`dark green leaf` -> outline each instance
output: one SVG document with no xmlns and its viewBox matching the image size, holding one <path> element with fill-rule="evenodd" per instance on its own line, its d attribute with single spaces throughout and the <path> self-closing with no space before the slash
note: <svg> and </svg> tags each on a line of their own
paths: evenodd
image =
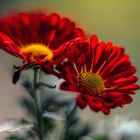
<svg viewBox="0 0 140 140">
<path fill-rule="evenodd" d="M 10 136 L 5 139 L 7 140 L 24 140 L 26 139 L 21 136 L 14 134 L 16 135 L 10 135 Z"/>
</svg>

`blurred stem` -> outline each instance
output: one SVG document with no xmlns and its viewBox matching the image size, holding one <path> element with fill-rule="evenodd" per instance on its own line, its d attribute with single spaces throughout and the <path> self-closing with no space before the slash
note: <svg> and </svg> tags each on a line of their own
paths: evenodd
<svg viewBox="0 0 140 140">
<path fill-rule="evenodd" d="M 64 129 L 63 133 L 64 132 L 62 137 L 63 138 L 59 140 L 67 140 L 67 139 L 69 136 L 69 131 L 71 124 L 71 122 L 75 114 L 77 108 L 76 103 L 73 108 L 69 114 L 68 113 L 67 119 L 65 123 Z"/>
<path fill-rule="evenodd" d="M 43 116 L 42 109 L 40 101 L 40 94 L 39 96 L 37 89 L 38 91 L 38 86 L 37 88 L 38 83 L 39 69 L 38 68 L 34 68 L 34 76 L 33 85 L 34 95 L 34 99 L 36 106 L 36 110 L 37 114 L 36 118 L 38 118 L 36 120 L 37 130 L 36 130 L 39 140 L 44 140 L 43 127 Z"/>
</svg>

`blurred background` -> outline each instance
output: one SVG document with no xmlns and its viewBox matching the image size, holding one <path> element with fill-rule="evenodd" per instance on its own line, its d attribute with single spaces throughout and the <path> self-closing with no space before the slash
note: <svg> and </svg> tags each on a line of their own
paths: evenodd
<svg viewBox="0 0 140 140">
<path fill-rule="evenodd" d="M 136 0 L 74 0 L 0 0 L 0 15 L 1 17 L 13 12 L 26 11 L 42 11 L 51 13 L 52 12 L 57 12 L 64 16 L 68 17 L 75 21 L 78 25 L 84 28 L 89 35 L 93 34 L 97 34 L 100 40 L 111 41 L 117 45 L 123 46 L 128 54 L 129 54 L 133 64 L 137 67 L 137 75 L 140 79 L 140 62 L 139 64 L 140 56 L 139 54 L 140 52 L 140 1 Z M 121 133 L 125 131 L 126 135 L 132 132 L 135 136 L 140 134 L 140 91 L 138 91 L 136 95 L 133 96 L 133 104 L 127 105 L 122 109 L 117 109 L 113 110 L 110 116 L 105 116 L 100 113 L 93 113 L 90 109 L 86 108 L 85 110 L 79 110 L 80 118 L 85 122 L 90 122 L 90 125 L 98 126 L 96 132 L 101 133 L 106 130 L 100 128 L 104 125 L 107 129 L 108 128 L 106 133 L 112 133 L 112 139 L 113 140 L 118 140 L 117 136 L 115 135 L 109 130 L 114 130 L 116 134 Z M 24 116 L 24 113 L 18 104 L 18 100 L 25 92 L 19 82 L 16 86 L 12 84 L 11 80 L 12 74 L 12 65 L 18 63 L 18 60 L 10 55 L 0 50 L 0 106 L 0 124 L 5 121 L 9 118 L 20 118 Z M 133 137 L 132 139 L 136 140 L 140 140 L 140 137 Z M 116 123 L 118 126 L 116 130 Z"/>
</svg>

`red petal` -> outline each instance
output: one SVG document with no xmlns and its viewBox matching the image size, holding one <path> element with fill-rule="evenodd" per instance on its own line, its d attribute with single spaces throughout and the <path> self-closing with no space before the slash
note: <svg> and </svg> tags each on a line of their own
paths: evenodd
<svg viewBox="0 0 140 140">
<path fill-rule="evenodd" d="M 49 45 L 54 39 L 56 32 L 56 30 L 51 30 L 48 34 L 48 38 L 47 39 Z"/>
<path fill-rule="evenodd" d="M 48 19 L 49 23 L 53 26 L 55 26 L 59 23 L 60 19 L 60 16 L 58 14 L 54 13 L 50 15 L 49 14 Z"/>
<path fill-rule="evenodd" d="M 71 61 L 75 61 L 76 59 L 76 63 L 78 59 L 79 60 L 82 61 L 80 60 L 83 60 L 84 61 L 83 63 L 85 62 L 81 54 L 85 53 L 87 52 L 89 48 L 88 47 L 88 42 L 87 42 L 84 40 L 80 38 L 76 38 L 64 44 L 60 47 L 58 49 L 54 50 L 54 59 L 53 59 L 55 64 L 57 64 L 61 62 L 63 60 L 65 59 L 63 58 L 67 58 Z M 78 60 L 78 64 L 79 62 L 80 64 L 83 62 L 80 63 Z"/>
<path fill-rule="evenodd" d="M 118 78 L 131 76 L 132 75 L 136 72 L 136 68 L 134 66 L 130 66 L 129 69 L 127 69 L 119 73 L 114 74 L 114 78 L 118 79 Z"/>
<path fill-rule="evenodd" d="M 110 109 L 105 107 L 103 109 L 102 107 L 102 111 L 105 115 L 109 115 L 110 113 Z"/>
<path fill-rule="evenodd" d="M 29 63 L 23 63 L 25 64 L 21 65 L 19 69 L 14 73 L 12 81 L 14 85 L 15 84 L 16 84 L 20 77 L 21 72 L 25 69 L 28 64 Z"/>
<path fill-rule="evenodd" d="M 113 106 L 113 102 L 112 99 L 111 99 L 107 97 L 108 98 L 104 98 L 104 106 L 108 108 L 111 108 Z"/>
<path fill-rule="evenodd" d="M 97 46 L 98 42 L 98 37 L 96 35 L 92 35 L 90 39 L 90 45 L 92 49 L 93 52 L 95 50 L 93 49 Z"/>
<path fill-rule="evenodd" d="M 9 37 L 4 34 L 0 32 L 0 48 L 15 56 L 19 57 L 19 49 Z"/>
<path fill-rule="evenodd" d="M 103 71 L 106 68 L 106 65 L 108 65 L 108 63 L 107 60 L 110 55 L 111 52 L 112 50 L 112 43 L 111 42 L 108 42 L 107 44 L 105 44 L 104 49 L 101 56 L 101 58 L 99 59 L 98 65 L 96 65 L 96 69 L 95 72 L 97 72 L 98 71 L 99 74 L 101 73 L 101 71 Z M 95 69 L 94 67 L 93 69 Z M 93 70 L 94 71 L 94 70 Z"/>
<path fill-rule="evenodd" d="M 77 92 L 77 86 L 75 84 L 71 84 L 67 82 L 63 82 L 60 86 L 60 89 L 63 90 L 69 91 L 73 91 Z"/>
<path fill-rule="evenodd" d="M 123 67 L 125 65 L 130 65 L 129 56 L 128 55 L 124 55 L 122 58 L 115 63 L 114 64 L 111 69 L 110 72 L 116 69 L 118 68 L 116 67 L 122 66 Z"/>
<path fill-rule="evenodd" d="M 1 32 L 0 33 L 0 41 L 3 42 L 5 41 L 13 43 L 13 41 L 7 36 Z"/>
<path fill-rule="evenodd" d="M 32 43 L 42 43 L 49 46 L 52 50 L 54 50 L 61 46 L 63 44 L 72 39 L 79 37 L 85 38 L 85 34 L 83 30 L 81 28 L 77 28 L 74 22 L 73 22 L 67 18 L 62 18 L 57 14 L 55 13 L 48 15 L 41 13 L 19 13 L 19 14 L 0 19 L 0 31 L 4 33 L 10 37 L 14 42 L 15 43 L 20 47 L 21 44 L 24 45 Z"/>
<path fill-rule="evenodd" d="M 128 91 L 127 94 L 134 94 L 136 93 L 132 91 Z"/>
<path fill-rule="evenodd" d="M 127 77 L 123 77 L 118 79 L 115 79 L 115 75 L 114 77 L 110 78 L 109 79 L 105 81 L 105 87 L 119 87 L 127 85 L 134 83 L 138 80 L 138 78 L 134 76 Z"/>
<path fill-rule="evenodd" d="M 16 84 L 20 77 L 20 73 L 22 73 L 20 71 L 16 71 L 13 76 L 12 82 L 14 83 L 12 84 Z"/>
<path fill-rule="evenodd" d="M 79 36 L 83 37 L 82 36 L 84 37 L 85 35 L 84 31 L 80 28 L 76 28 L 75 31 L 75 37 L 79 37 L 77 36 L 81 37 Z"/>
<path fill-rule="evenodd" d="M 89 97 L 88 101 L 89 99 L 89 105 L 92 110 L 96 111 L 101 110 L 101 109 L 103 106 L 103 100 L 97 97 Z"/>
<path fill-rule="evenodd" d="M 129 95 L 125 94 L 124 93 L 123 97 L 125 101 L 126 104 L 130 104 L 133 100 L 132 99 Z"/>
<path fill-rule="evenodd" d="M 119 86 L 123 86 L 134 83 L 138 80 L 138 78 L 134 76 L 132 76 L 125 78 L 121 78 L 117 80 L 114 81 L 114 85 Z"/>
<path fill-rule="evenodd" d="M 108 108 L 111 108 L 113 105 L 113 103 L 111 102 L 104 102 L 104 106 Z"/>
<path fill-rule="evenodd" d="M 81 109 L 85 108 L 87 105 L 87 97 L 83 95 L 79 95 L 77 98 L 76 103 Z"/>
<path fill-rule="evenodd" d="M 98 39 L 96 35 L 92 35 L 90 39 L 90 45 L 89 50 L 89 54 L 86 54 L 84 53 L 86 60 L 86 66 L 88 71 L 92 70 L 93 68 L 93 63 L 95 55 L 96 48 L 98 45 Z"/>
<path fill-rule="evenodd" d="M 122 57 L 124 50 L 122 48 L 112 47 L 112 51 L 110 55 L 107 59 L 106 61 L 107 61 L 105 66 L 104 67 L 104 68 L 100 74 L 103 78 L 104 79 L 106 79 L 110 73 L 112 68 L 112 65 L 113 67 L 118 60 L 119 59 Z"/>
<path fill-rule="evenodd" d="M 132 101 L 132 99 L 129 95 L 125 94 L 120 98 L 118 98 L 114 99 L 114 102 L 116 105 L 121 107 L 126 104 L 130 104 Z"/>
<path fill-rule="evenodd" d="M 101 42 L 98 46 L 96 50 L 96 53 L 94 59 L 94 69 L 96 66 L 98 62 L 99 64 L 99 61 L 101 58 L 105 50 L 105 43 L 103 42 Z"/>
<path fill-rule="evenodd" d="M 67 18 L 63 18 L 60 23 L 59 28 L 58 26 L 59 36 L 57 36 L 56 40 L 57 42 L 61 42 L 62 44 L 62 41 L 65 42 L 69 40 L 70 40 L 71 36 L 74 36 L 72 35 L 75 27 L 75 24 L 68 19 Z"/>
<path fill-rule="evenodd" d="M 140 86 L 135 84 L 129 84 L 131 85 L 123 86 L 116 89 L 124 91 L 123 90 L 125 91 L 126 90 L 136 90 L 140 89 Z"/>
<path fill-rule="evenodd" d="M 118 92 L 109 92 L 105 95 L 108 96 L 114 99 L 114 98 L 118 98 L 122 97 L 124 93 Z"/>
</svg>

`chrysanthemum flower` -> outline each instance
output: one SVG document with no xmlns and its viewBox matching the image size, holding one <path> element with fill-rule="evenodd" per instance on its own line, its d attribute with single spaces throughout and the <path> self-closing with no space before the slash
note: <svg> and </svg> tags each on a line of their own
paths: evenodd
<svg viewBox="0 0 140 140">
<path fill-rule="evenodd" d="M 57 61 L 62 59 L 61 56 L 59 55 L 64 48 L 62 45 L 63 44 L 70 40 L 74 38 L 81 37 L 81 38 L 85 36 L 83 30 L 75 26 L 75 23 L 64 17 L 64 18 L 60 17 L 59 15 L 55 13 L 48 15 L 41 13 L 20 13 L 20 14 L 0 19 L 0 48 L 13 55 L 19 58 L 23 59 L 24 63 L 14 75 L 13 80 L 14 83 L 16 83 L 19 77 L 21 71 L 26 67 L 31 64 L 40 65 L 42 66 L 45 62 L 45 64 L 53 60 L 54 56 L 57 57 L 58 54 L 60 57 L 57 58 Z"/>
<path fill-rule="evenodd" d="M 124 53 L 124 49 L 120 47 L 112 45 L 112 43 L 98 42 L 97 36 L 93 35 L 90 40 L 90 43 L 87 42 L 83 43 L 75 44 L 77 49 L 77 45 L 84 46 L 88 43 L 89 50 L 84 53 L 78 54 L 79 58 L 70 59 L 70 61 L 64 62 L 60 64 L 56 67 L 58 73 L 60 77 L 62 77 L 65 81 L 61 84 L 60 89 L 69 91 L 73 91 L 77 93 L 77 99 L 76 103 L 80 108 L 84 108 L 88 105 L 92 110 L 96 112 L 101 111 L 105 114 L 109 114 L 111 109 L 118 107 L 123 107 L 123 105 L 131 103 L 132 101 L 131 95 L 135 93 L 135 90 L 139 89 L 139 86 L 135 84 L 138 78 L 134 76 L 136 69 L 131 63 L 128 55 Z"/>
</svg>

